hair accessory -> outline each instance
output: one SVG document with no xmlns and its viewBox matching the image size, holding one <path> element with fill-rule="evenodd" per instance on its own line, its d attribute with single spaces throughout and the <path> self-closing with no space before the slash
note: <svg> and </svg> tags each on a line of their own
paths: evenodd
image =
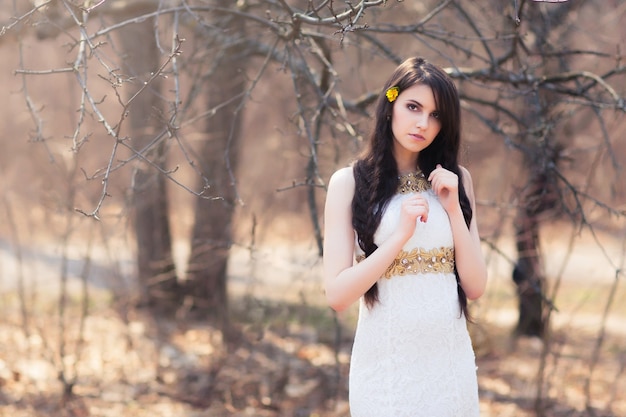
<svg viewBox="0 0 626 417">
<path fill-rule="evenodd" d="M 391 103 L 395 101 L 399 94 L 399 87 L 395 86 L 394 86 L 387 89 L 385 94 L 387 99 Z"/>
</svg>

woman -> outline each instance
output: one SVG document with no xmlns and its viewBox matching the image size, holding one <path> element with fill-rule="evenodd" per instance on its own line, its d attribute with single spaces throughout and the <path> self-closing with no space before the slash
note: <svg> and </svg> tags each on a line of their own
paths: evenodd
<svg viewBox="0 0 626 417">
<path fill-rule="evenodd" d="M 460 106 L 456 86 L 443 70 L 421 58 L 410 58 L 400 65 L 388 80 L 378 101 L 374 130 L 367 150 L 352 166 L 337 170 L 330 179 L 325 210 L 324 281 L 328 303 L 339 312 L 360 299 L 359 316 L 351 358 L 349 392 L 352 417 L 470 417 L 479 415 L 475 360 L 466 324 L 467 299 L 476 299 L 484 293 L 487 277 L 474 212 L 475 207 L 472 183 L 469 172 L 458 164 L 460 141 Z"/>
</svg>

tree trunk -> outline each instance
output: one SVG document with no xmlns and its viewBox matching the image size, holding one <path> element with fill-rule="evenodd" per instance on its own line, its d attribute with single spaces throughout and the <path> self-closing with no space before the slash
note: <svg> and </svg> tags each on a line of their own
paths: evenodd
<svg viewBox="0 0 626 417">
<path fill-rule="evenodd" d="M 515 221 L 516 243 L 518 261 L 515 266 L 512 277 L 517 286 L 519 306 L 519 317 L 515 332 L 518 335 L 543 337 L 547 325 L 546 304 L 548 300 L 545 294 L 546 283 L 539 238 L 540 224 L 550 215 L 558 216 L 562 211 L 563 204 L 559 190 L 555 170 L 561 159 L 561 144 L 548 145 L 546 140 L 539 143 L 528 137 L 524 164 L 529 175 L 527 186 L 520 194 L 519 204 Z"/>
<path fill-rule="evenodd" d="M 564 139 L 558 137 L 554 129 L 552 110 L 559 99 L 557 94 L 545 89 L 527 95 L 524 105 L 522 118 L 526 127 L 532 126 L 533 132 L 527 132 L 522 145 L 524 152 L 524 165 L 529 176 L 526 188 L 521 194 L 515 225 L 518 260 L 513 272 L 513 279 L 517 285 L 519 306 L 519 318 L 515 331 L 517 335 L 535 336 L 544 337 L 548 318 L 545 291 L 546 283 L 539 244 L 540 219 L 545 219 L 545 214 L 552 211 L 560 215 L 563 203 L 560 199 L 556 169 L 560 162 Z M 554 49 L 548 36 L 565 22 L 567 14 L 580 6 L 581 2 L 574 5 L 563 5 L 549 8 L 529 7 L 525 19 L 528 23 L 530 31 L 535 34 L 536 40 L 533 49 L 540 52 L 541 60 L 541 68 L 545 74 L 556 73 L 568 70 L 568 60 L 549 58 Z M 567 36 L 566 32 L 560 36 Z"/>
<path fill-rule="evenodd" d="M 523 192 L 515 223 L 515 232 L 518 261 L 514 268 L 512 277 L 517 286 L 519 314 L 518 321 L 515 331 L 516 335 L 543 337 L 545 328 L 543 294 L 545 283 L 543 272 L 541 253 L 539 243 L 539 224 L 538 217 L 541 211 L 542 199 L 542 192 L 545 188 L 545 176 L 535 175 L 529 180 L 530 184 L 526 192 Z"/>
<path fill-rule="evenodd" d="M 175 307 L 179 293 L 173 258 L 166 189 L 166 178 L 153 167 L 140 162 L 135 171 L 133 190 L 134 224 L 136 234 L 138 278 L 142 291 L 142 304 L 151 306 L 166 307 Z M 136 82 L 127 84 L 128 89 L 126 97 L 130 98 L 143 86 L 143 82 L 148 80 L 151 73 L 159 68 L 159 52 L 156 44 L 153 20 L 146 21 L 121 27 L 119 39 L 123 48 L 125 73 L 136 78 Z M 158 119 L 153 113 L 160 103 L 158 95 L 160 83 L 157 78 L 142 93 L 135 97 L 130 105 L 128 119 L 131 144 L 137 150 L 142 149 L 152 141 L 159 129 Z M 165 145 L 161 143 L 144 155 L 160 167 L 165 168 Z"/>
<path fill-rule="evenodd" d="M 195 217 L 185 293 L 194 309 L 208 313 L 218 324 L 225 326 L 228 320 L 227 281 L 227 265 L 232 239 L 232 221 L 237 199 L 236 186 L 234 178 L 237 166 L 239 149 L 241 114 L 239 106 L 246 87 L 244 72 L 246 57 L 236 39 L 243 39 L 244 27 L 242 18 L 216 14 L 214 22 L 214 31 L 208 41 L 216 43 L 211 48 L 217 52 L 213 59 L 212 71 L 209 78 L 207 103 L 209 109 L 218 109 L 207 121 L 207 136 L 200 150 L 202 171 L 208 182 L 207 198 L 196 199 Z"/>
</svg>

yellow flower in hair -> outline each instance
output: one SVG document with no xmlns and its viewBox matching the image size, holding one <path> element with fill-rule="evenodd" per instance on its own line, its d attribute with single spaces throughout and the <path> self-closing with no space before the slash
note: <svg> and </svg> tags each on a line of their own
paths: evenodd
<svg viewBox="0 0 626 417">
<path fill-rule="evenodd" d="M 397 98 L 399 94 L 399 87 L 396 86 L 388 88 L 385 94 L 387 98 L 390 103 L 394 102 Z"/>
</svg>

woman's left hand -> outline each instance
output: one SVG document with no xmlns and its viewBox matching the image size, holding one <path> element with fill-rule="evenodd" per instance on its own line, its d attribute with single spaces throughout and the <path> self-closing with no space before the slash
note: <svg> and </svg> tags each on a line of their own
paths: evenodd
<svg viewBox="0 0 626 417">
<path fill-rule="evenodd" d="M 438 163 L 436 167 L 431 173 L 427 179 L 431 182 L 431 186 L 433 190 L 439 198 L 439 200 L 446 211 L 449 212 L 460 207 L 458 192 L 458 186 L 459 178 L 455 173 L 444 168 Z"/>
</svg>

